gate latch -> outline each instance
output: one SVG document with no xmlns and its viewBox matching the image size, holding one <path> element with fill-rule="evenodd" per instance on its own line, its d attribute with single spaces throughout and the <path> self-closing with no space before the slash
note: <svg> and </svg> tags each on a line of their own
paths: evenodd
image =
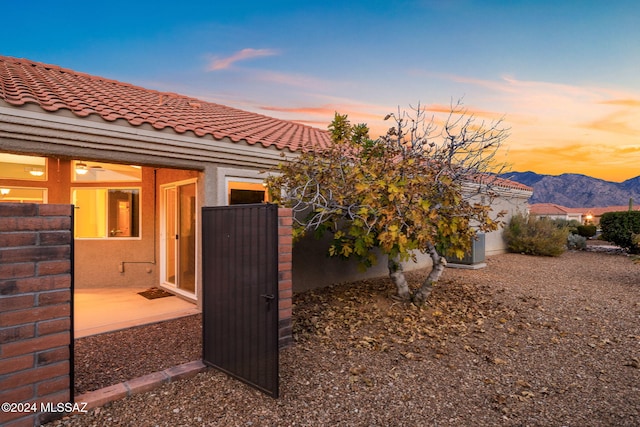
<svg viewBox="0 0 640 427">
<path fill-rule="evenodd" d="M 270 294 L 261 294 L 263 295 L 259 295 L 264 298 L 268 301 L 270 301 L 274 299 L 275 298 L 274 295 Z"/>
</svg>

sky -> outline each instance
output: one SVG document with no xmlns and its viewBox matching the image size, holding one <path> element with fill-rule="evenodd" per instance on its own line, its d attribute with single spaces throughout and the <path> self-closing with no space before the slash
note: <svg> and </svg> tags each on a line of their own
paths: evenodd
<svg viewBox="0 0 640 427">
<path fill-rule="evenodd" d="M 514 171 L 531 171 L 547 174 L 578 173 L 612 181 L 622 181 L 640 175 L 640 4 L 637 0 L 562 0 L 500 1 L 490 0 L 310 1 L 129 1 L 92 2 L 36 0 L 23 1 L 1 0 L 3 18 L 0 27 L 0 55 L 24 58 L 162 91 L 168 91 L 325 129 L 336 112 L 348 115 L 352 123 L 367 123 L 375 137 L 390 125 L 382 120 L 387 114 L 421 105 L 438 121 L 459 99 L 479 123 L 499 120 L 510 133 L 498 157 Z"/>
</svg>

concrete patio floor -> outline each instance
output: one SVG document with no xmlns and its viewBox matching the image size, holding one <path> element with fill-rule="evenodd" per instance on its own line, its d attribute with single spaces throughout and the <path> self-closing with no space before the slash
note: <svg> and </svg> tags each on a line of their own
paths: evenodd
<svg viewBox="0 0 640 427">
<path fill-rule="evenodd" d="M 147 288 L 127 288 L 123 289 L 103 288 L 94 289 L 76 289 L 74 293 L 74 337 L 78 338 L 127 328 L 140 325 L 154 323 L 200 313 L 198 306 L 177 296 L 161 298 L 150 300 L 138 294 Z"/>
</svg>

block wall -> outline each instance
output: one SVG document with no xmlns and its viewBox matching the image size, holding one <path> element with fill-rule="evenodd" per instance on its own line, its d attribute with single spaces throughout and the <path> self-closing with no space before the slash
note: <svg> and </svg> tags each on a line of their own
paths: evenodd
<svg viewBox="0 0 640 427">
<path fill-rule="evenodd" d="M 279 347 L 283 348 L 292 344 L 292 272 L 292 252 L 293 247 L 292 234 L 292 210 L 287 208 L 278 208 L 278 258 L 279 264 L 278 268 L 279 288 Z"/>
<path fill-rule="evenodd" d="M 0 403 L 29 404 L 29 410 L 19 412 L 5 405 L 0 412 L 0 425 L 8 427 L 27 426 L 37 426 L 61 415 L 40 411 L 43 404 L 71 403 L 72 368 L 70 364 L 72 332 L 71 312 L 72 298 L 72 207 L 68 205 L 48 205 L 0 203 Z"/>
</svg>

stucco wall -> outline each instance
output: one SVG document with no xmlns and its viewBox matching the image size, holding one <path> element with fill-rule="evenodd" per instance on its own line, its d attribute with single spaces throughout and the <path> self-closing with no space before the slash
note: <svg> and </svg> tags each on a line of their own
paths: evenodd
<svg viewBox="0 0 640 427">
<path fill-rule="evenodd" d="M 526 194 L 506 194 L 501 197 L 494 199 L 492 204 L 493 212 L 506 211 L 506 215 L 502 218 L 504 225 L 508 224 L 512 216 L 519 212 L 522 213 L 526 213 L 527 209 L 527 202 L 528 198 Z M 485 234 L 485 255 L 488 256 L 504 253 L 507 251 L 506 243 L 503 238 L 503 231 L 504 227 L 502 227 L 495 231 Z"/>
<path fill-rule="evenodd" d="M 329 243 L 329 236 L 319 241 L 312 236 L 306 236 L 294 244 L 293 251 L 293 289 L 297 292 L 326 286 L 337 283 L 351 282 L 362 279 L 380 277 L 388 275 L 387 259 L 385 255 L 379 254 L 377 264 L 365 271 L 359 270 L 356 260 L 344 260 L 327 256 L 327 250 Z M 417 262 L 410 261 L 403 264 L 405 271 L 409 271 L 427 267 L 431 265 L 431 259 L 426 255 L 417 253 Z"/>
</svg>

